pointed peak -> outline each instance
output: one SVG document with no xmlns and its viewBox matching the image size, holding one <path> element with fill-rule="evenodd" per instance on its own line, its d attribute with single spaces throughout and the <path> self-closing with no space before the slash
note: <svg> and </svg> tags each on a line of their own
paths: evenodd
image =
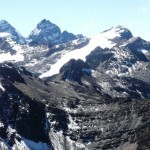
<svg viewBox="0 0 150 150">
<path fill-rule="evenodd" d="M 12 29 L 13 28 L 14 29 L 10 23 L 9 23 L 5 20 L 0 20 L 0 32 L 6 32 L 7 31 L 11 28 Z"/>
<path fill-rule="evenodd" d="M 44 19 L 40 21 L 37 25 L 38 28 L 42 28 L 48 26 L 50 26 L 55 25 L 48 20 Z"/>
<path fill-rule="evenodd" d="M 69 33 L 67 30 L 64 30 L 62 33 L 64 34 Z"/>
<path fill-rule="evenodd" d="M 5 20 L 0 20 L 0 29 L 1 37 L 8 37 L 15 41 L 16 43 L 23 44 L 25 43 L 25 39 L 23 37 L 12 25 Z"/>
<path fill-rule="evenodd" d="M 0 25 L 2 25 L 6 24 L 10 26 L 10 24 L 5 20 L 0 20 Z"/>
<path fill-rule="evenodd" d="M 125 29 L 127 28 L 121 25 L 119 25 L 112 28 L 121 29 Z"/>
<path fill-rule="evenodd" d="M 2 19 L 1 21 L 0 19 L 0 23 L 9 23 L 7 21 Z"/>
<path fill-rule="evenodd" d="M 117 37 L 118 38 L 120 38 L 126 40 L 132 38 L 130 37 L 134 37 L 133 36 L 130 30 L 125 27 L 121 25 L 117 25 L 119 26 L 112 27 L 109 29 L 102 32 L 102 34 L 107 34 L 105 36 L 109 38 L 109 39 L 113 39 Z"/>
<path fill-rule="evenodd" d="M 112 27 L 111 29 L 116 31 L 117 32 L 121 32 L 119 33 L 126 32 L 130 32 L 131 33 L 129 29 L 121 25 L 117 25 L 119 26 Z"/>
<path fill-rule="evenodd" d="M 127 40 L 128 39 L 132 37 L 134 36 L 132 35 L 131 31 L 127 28 L 123 26 L 119 25 L 115 27 L 114 26 L 115 31 L 119 33 L 120 33 L 121 36 L 126 36 Z"/>
<path fill-rule="evenodd" d="M 125 30 L 123 31 L 127 30 L 125 31 L 129 30 L 128 31 L 130 30 L 125 27 L 121 25 L 116 25 L 118 26 L 114 26 L 108 29 L 109 30 L 102 31 L 105 32 L 113 30 L 118 31 Z"/>
<path fill-rule="evenodd" d="M 39 22 L 41 23 L 51 23 L 49 20 L 45 19 L 44 19 Z"/>
<path fill-rule="evenodd" d="M 56 25 L 50 22 L 49 20 L 44 19 L 42 20 L 38 23 L 36 27 L 31 33 L 29 36 L 29 40 L 30 39 L 33 41 L 38 41 L 39 44 L 50 43 L 50 44 L 57 43 L 60 39 L 61 33 L 60 28 Z"/>
</svg>

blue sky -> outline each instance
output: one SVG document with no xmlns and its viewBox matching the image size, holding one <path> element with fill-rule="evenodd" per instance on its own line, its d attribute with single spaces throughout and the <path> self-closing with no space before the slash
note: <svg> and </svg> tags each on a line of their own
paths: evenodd
<svg viewBox="0 0 150 150">
<path fill-rule="evenodd" d="M 149 20 L 150 12 L 150 4 L 149 0 L 0 0 L 0 19 L 5 19 L 10 23 L 26 37 L 36 26 L 38 22 L 45 18 L 56 24 L 60 27 L 62 31 L 65 30 L 76 34 L 81 33 L 89 37 L 90 37 L 103 31 L 104 30 L 108 29 L 113 26 L 122 25 L 130 29 L 134 36 L 140 36 L 149 41 L 150 41 L 150 18 Z"/>
</svg>

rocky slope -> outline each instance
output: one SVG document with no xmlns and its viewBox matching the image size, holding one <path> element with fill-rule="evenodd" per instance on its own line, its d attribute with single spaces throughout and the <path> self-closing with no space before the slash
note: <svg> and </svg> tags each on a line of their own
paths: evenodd
<svg viewBox="0 0 150 150">
<path fill-rule="evenodd" d="M 150 99 L 136 100 L 129 98 L 114 98 L 102 90 L 100 86 L 95 83 L 91 78 L 91 73 L 87 64 L 80 60 L 78 61 L 72 60 L 60 69 L 60 74 L 50 79 L 54 81 L 44 82 L 34 76 L 23 68 L 17 68 L 7 63 L 0 65 L 0 90 L 1 92 L 0 97 L 1 101 L 0 105 L 1 109 L 0 118 L 0 145 L 1 149 L 31 149 L 36 148 L 40 150 L 49 150 L 53 149 L 58 150 L 96 150 L 116 149 L 120 150 L 125 149 L 130 149 L 134 150 L 138 149 L 143 150 L 150 148 L 149 138 L 150 132 L 149 126 L 150 122 L 149 117 L 150 111 L 149 107 L 150 103 Z M 71 75 L 68 79 L 68 73 L 69 71 L 67 65 L 71 66 L 72 77 Z M 91 83 L 87 85 L 85 82 L 88 78 Z M 78 77 L 73 71 L 79 72 Z M 81 66 L 78 68 L 78 63 Z"/>
<path fill-rule="evenodd" d="M 78 37 L 73 34 L 66 31 L 65 31 L 61 33 L 61 29 L 56 25 L 50 22 L 49 20 L 44 19 L 39 23 L 38 23 L 36 28 L 33 30 L 29 36 L 29 41 L 30 39 L 32 43 L 43 44 L 45 44 L 49 46 L 50 47 L 57 44 L 66 43 L 73 40 L 78 39 Z"/>
<path fill-rule="evenodd" d="M 33 41 L 39 43 L 37 44 L 49 43 L 54 44 L 59 43 L 60 38 L 61 36 L 61 32 L 59 27 L 49 21 L 44 19 L 45 20 L 43 20 L 39 23 L 38 23 L 36 28 L 33 30 L 29 36 L 29 39 Z"/>
</svg>

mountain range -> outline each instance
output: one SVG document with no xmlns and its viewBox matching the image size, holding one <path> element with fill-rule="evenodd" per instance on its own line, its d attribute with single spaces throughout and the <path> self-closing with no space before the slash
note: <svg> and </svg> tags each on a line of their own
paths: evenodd
<svg viewBox="0 0 150 150">
<path fill-rule="evenodd" d="M 104 31 L 90 38 L 85 37 L 81 34 L 76 35 L 67 31 L 63 31 L 56 25 L 48 20 L 43 19 L 30 34 L 27 38 L 24 38 L 14 27 L 4 20 L 0 21 L 0 115 L 0 149 L 17 150 L 30 150 L 34 149 L 39 150 L 114 150 L 141 150 L 150 149 L 150 83 L 150 42 L 146 41 L 140 37 L 134 37 L 129 29 L 119 25 Z"/>
</svg>

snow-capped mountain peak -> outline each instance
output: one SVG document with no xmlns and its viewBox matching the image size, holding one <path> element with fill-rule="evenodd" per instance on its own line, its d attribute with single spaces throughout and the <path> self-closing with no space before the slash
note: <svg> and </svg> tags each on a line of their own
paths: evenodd
<svg viewBox="0 0 150 150">
<path fill-rule="evenodd" d="M 14 41 L 19 44 L 25 44 L 25 39 L 23 37 L 11 24 L 4 20 L 1 20 L 0 23 L 0 37 L 4 38 L 2 37 L 10 38 Z"/>
<path fill-rule="evenodd" d="M 10 26 L 12 26 L 5 20 L 0 20 L 0 28 L 5 27 L 3 28 Z"/>
<path fill-rule="evenodd" d="M 133 37 L 131 31 L 126 28 L 120 25 L 119 26 L 113 27 L 101 33 L 102 34 L 106 37 L 104 38 L 106 38 L 114 42 L 116 42 L 120 44 L 120 43 L 124 42 L 124 41 L 129 39 Z"/>
<path fill-rule="evenodd" d="M 36 27 L 31 33 L 29 36 L 29 38 L 31 41 L 35 41 L 39 43 L 40 44 L 46 43 L 51 44 L 55 44 L 59 42 L 61 36 L 61 32 L 60 28 L 56 25 L 50 22 L 49 20 L 44 19 L 38 23 Z"/>
<path fill-rule="evenodd" d="M 7 21 L 2 19 L 1 21 L 0 19 L 0 24 L 3 23 L 7 22 Z"/>
<path fill-rule="evenodd" d="M 125 27 L 121 25 L 117 25 L 119 26 L 112 27 L 111 29 L 115 30 L 115 31 L 120 33 L 124 32 L 128 32 L 129 30 Z"/>
<path fill-rule="evenodd" d="M 38 23 L 36 27 L 31 33 L 29 36 L 30 41 L 35 42 L 39 44 L 46 44 L 50 46 L 51 46 L 64 43 L 68 43 L 68 42 L 76 39 L 80 39 L 78 37 L 71 33 L 66 31 L 62 32 L 61 33 L 61 29 L 55 24 L 49 21 L 49 20 L 44 19 Z"/>
<path fill-rule="evenodd" d="M 43 19 L 42 21 L 37 24 L 37 28 L 40 29 L 46 29 L 51 27 L 55 27 L 56 25 L 50 22 L 49 20 Z"/>
<path fill-rule="evenodd" d="M 12 27 L 8 22 L 4 20 L 0 20 L 0 37 L 4 37 L 11 36 L 11 33 Z"/>
</svg>

